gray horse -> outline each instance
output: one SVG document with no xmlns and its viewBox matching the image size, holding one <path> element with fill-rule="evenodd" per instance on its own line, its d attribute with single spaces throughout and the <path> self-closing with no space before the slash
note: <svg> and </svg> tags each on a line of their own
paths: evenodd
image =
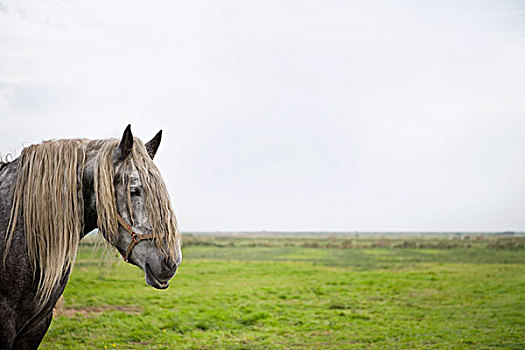
<svg viewBox="0 0 525 350">
<path fill-rule="evenodd" d="M 126 261 L 144 270 L 146 283 L 155 288 L 166 289 L 182 259 L 180 237 L 177 230 L 176 221 L 165 185 L 153 161 L 161 139 L 161 131 L 147 144 L 132 136 L 129 124 L 121 139 L 91 140 L 81 139 L 48 141 L 25 148 L 19 158 L 7 163 L 0 163 L 0 349 L 37 349 L 51 322 L 53 308 L 66 286 L 79 241 L 88 233 L 98 227 L 106 240 L 118 250 Z"/>
</svg>

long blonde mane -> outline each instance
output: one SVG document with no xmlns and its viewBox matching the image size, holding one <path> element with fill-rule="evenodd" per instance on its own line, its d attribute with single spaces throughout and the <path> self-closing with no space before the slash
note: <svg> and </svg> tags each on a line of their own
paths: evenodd
<svg viewBox="0 0 525 350">
<path fill-rule="evenodd" d="M 18 171 L 13 192 L 13 201 L 6 239 L 5 262 L 18 220 L 23 219 L 29 258 L 39 279 L 37 293 L 43 306 L 49 300 L 54 287 L 62 278 L 75 257 L 84 226 L 84 213 L 82 181 L 87 151 L 91 149 L 97 150 L 94 162 L 94 188 L 96 196 L 99 227 L 108 241 L 114 245 L 117 240 L 119 227 L 118 226 L 114 181 L 116 174 L 120 174 L 123 180 L 127 181 L 127 174 L 135 167 L 139 174 L 145 194 L 145 204 L 149 214 L 157 248 L 168 257 L 174 257 L 181 242 L 174 213 L 171 206 L 167 190 L 158 170 L 140 140 L 136 138 L 130 155 L 115 168 L 115 152 L 119 140 L 113 139 L 92 141 L 81 139 L 47 141 L 24 149 L 18 161 Z"/>
</svg>

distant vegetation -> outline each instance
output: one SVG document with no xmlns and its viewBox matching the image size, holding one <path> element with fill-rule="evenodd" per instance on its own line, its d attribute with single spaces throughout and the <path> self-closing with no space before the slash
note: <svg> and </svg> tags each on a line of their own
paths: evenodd
<svg viewBox="0 0 525 350">
<path fill-rule="evenodd" d="M 313 234 L 294 236 L 289 234 L 268 233 L 264 234 L 184 234 L 184 246 L 194 246 L 233 247 L 265 247 L 294 246 L 310 248 L 343 249 L 394 248 L 437 249 L 469 248 L 473 247 L 479 248 L 515 250 L 525 249 L 525 236 L 513 234 L 462 234 L 406 235 L 402 236 L 394 235 L 350 235 L 325 234 L 317 237 Z"/>
</svg>

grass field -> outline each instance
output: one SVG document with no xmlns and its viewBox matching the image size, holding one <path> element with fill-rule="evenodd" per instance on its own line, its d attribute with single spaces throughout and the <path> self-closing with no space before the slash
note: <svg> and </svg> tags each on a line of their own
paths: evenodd
<svg viewBox="0 0 525 350">
<path fill-rule="evenodd" d="M 523 238 L 470 240 L 390 238 L 296 238 L 202 237 L 186 236 L 183 263 L 168 289 L 161 292 L 146 285 L 141 270 L 123 263 L 115 263 L 109 269 L 101 266 L 91 246 L 82 246 L 70 281 L 66 289 L 64 307 L 54 319 L 42 345 L 43 349 L 311 349 L 357 349 L 366 348 L 389 349 L 525 349 L 525 251 Z"/>
</svg>

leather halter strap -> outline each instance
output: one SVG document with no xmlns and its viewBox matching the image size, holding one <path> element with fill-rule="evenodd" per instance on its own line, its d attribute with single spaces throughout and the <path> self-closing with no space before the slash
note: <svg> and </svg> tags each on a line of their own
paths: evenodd
<svg viewBox="0 0 525 350">
<path fill-rule="evenodd" d="M 125 255 L 119 252 L 122 256 L 124 261 L 127 262 L 132 251 L 136 244 L 143 240 L 155 239 L 153 233 L 147 234 L 139 234 L 134 231 L 133 230 L 130 225 L 128 225 L 122 217 L 117 213 L 117 219 L 119 224 L 129 233 L 131 237 L 131 241 L 128 246 Z M 101 227 L 100 226 L 97 219 L 97 226 Z"/>
<path fill-rule="evenodd" d="M 154 237 L 153 233 L 147 234 L 139 234 L 133 231 L 133 230 L 118 213 L 117 215 L 117 219 L 120 225 L 130 234 L 131 238 L 131 242 L 130 242 L 126 251 L 124 255 L 121 254 L 125 262 L 128 262 L 129 256 L 131 253 L 136 244 L 143 240 L 147 240 L 155 238 Z"/>
</svg>

